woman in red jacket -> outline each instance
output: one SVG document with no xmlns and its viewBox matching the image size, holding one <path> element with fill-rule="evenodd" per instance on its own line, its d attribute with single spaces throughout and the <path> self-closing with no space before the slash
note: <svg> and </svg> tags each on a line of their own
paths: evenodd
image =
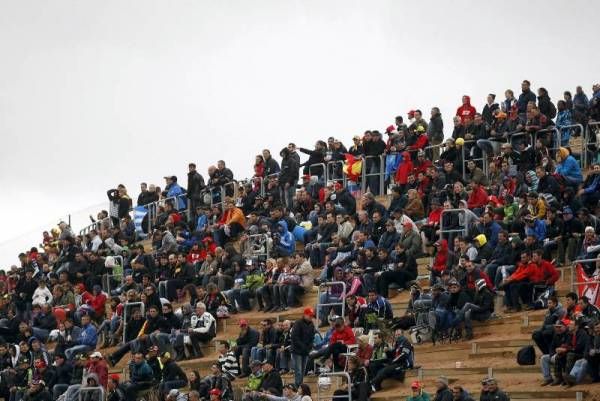
<svg viewBox="0 0 600 401">
<path fill-rule="evenodd" d="M 448 243 L 446 239 L 442 239 L 434 244 L 436 251 L 433 264 L 430 268 L 431 270 L 431 281 L 433 284 L 436 280 L 436 277 L 440 278 L 443 272 L 447 270 L 448 252 Z"/>
<path fill-rule="evenodd" d="M 402 159 L 399 165 L 395 176 L 395 180 L 396 184 L 403 186 L 407 183 L 408 179 L 408 175 L 413 172 L 414 166 L 409 152 L 406 151 L 401 154 Z"/>
</svg>

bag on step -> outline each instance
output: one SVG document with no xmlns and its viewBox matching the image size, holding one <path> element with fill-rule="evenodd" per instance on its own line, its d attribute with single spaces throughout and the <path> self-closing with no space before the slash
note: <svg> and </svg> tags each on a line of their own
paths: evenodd
<svg viewBox="0 0 600 401">
<path fill-rule="evenodd" d="M 522 348 L 518 351 L 517 356 L 517 363 L 522 366 L 529 365 L 535 365 L 536 361 L 536 355 L 535 351 L 534 346 L 530 345 Z"/>
</svg>

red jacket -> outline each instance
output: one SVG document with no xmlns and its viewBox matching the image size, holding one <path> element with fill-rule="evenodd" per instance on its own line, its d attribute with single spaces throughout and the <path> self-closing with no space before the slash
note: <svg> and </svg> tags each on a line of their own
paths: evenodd
<svg viewBox="0 0 600 401">
<path fill-rule="evenodd" d="M 414 145 L 408 147 L 412 150 L 420 149 L 424 149 L 428 144 L 428 138 L 426 134 L 421 134 L 417 139 Z"/>
<path fill-rule="evenodd" d="M 517 270 L 509 277 L 510 281 L 522 281 L 527 280 L 532 283 L 545 283 L 548 285 L 552 285 L 559 279 L 559 271 L 549 262 L 542 260 L 539 265 L 532 262 L 528 263 L 525 268 L 522 264 L 518 265 Z"/>
<path fill-rule="evenodd" d="M 441 274 L 443 271 L 447 270 L 448 250 L 448 243 L 446 239 L 442 239 L 440 242 L 440 247 L 436 254 L 432 268 L 432 270 L 436 272 Z"/>
<path fill-rule="evenodd" d="M 399 166 L 396 173 L 395 179 L 396 183 L 403 185 L 407 183 L 407 179 L 409 174 L 413 172 L 413 165 L 411 157 L 409 152 L 406 151 L 402 153 L 402 161 Z"/>
<path fill-rule="evenodd" d="M 467 272 L 466 279 L 467 284 L 467 288 L 471 290 L 475 290 L 475 282 L 480 279 L 484 279 L 487 287 L 491 290 L 493 290 L 494 286 L 489 277 L 486 273 L 478 268 L 475 268 L 472 272 Z"/>
<path fill-rule="evenodd" d="M 468 208 L 472 209 L 477 208 L 485 207 L 487 204 L 488 195 L 484 188 L 480 185 L 476 185 L 473 189 L 467 201 Z"/>
<path fill-rule="evenodd" d="M 418 161 L 414 163 L 415 174 L 418 174 L 419 172 L 423 172 L 421 173 L 425 174 L 428 167 L 432 166 L 432 162 L 430 160 L 426 159 L 422 161 L 424 162 L 420 162 L 417 160 Z"/>
<path fill-rule="evenodd" d="M 100 292 L 100 293 L 91 299 L 89 305 L 94 309 L 95 313 L 99 316 L 104 316 L 105 312 L 105 305 L 107 300 L 107 296 L 104 293 Z"/>
<path fill-rule="evenodd" d="M 466 118 L 468 117 L 472 120 L 476 113 L 476 109 L 470 104 L 470 98 L 469 96 L 465 96 L 467 100 L 467 103 L 460 106 L 457 110 L 456 115 L 460 117 L 462 122 L 464 123 Z"/>
<path fill-rule="evenodd" d="M 352 329 L 348 326 L 344 326 L 343 330 L 340 331 L 336 329 L 333 332 L 330 338 L 330 344 L 333 344 L 337 342 L 342 341 L 346 345 L 351 345 L 356 343 L 355 335 Z"/>
</svg>

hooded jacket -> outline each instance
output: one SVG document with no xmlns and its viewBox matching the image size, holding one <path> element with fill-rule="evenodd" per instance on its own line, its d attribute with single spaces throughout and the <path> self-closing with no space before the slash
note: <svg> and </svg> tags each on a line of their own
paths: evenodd
<svg viewBox="0 0 600 401">
<path fill-rule="evenodd" d="M 463 122 L 464 123 L 467 118 L 471 118 L 472 119 L 476 112 L 476 109 L 470 103 L 470 98 L 469 96 L 465 96 L 466 102 L 467 103 L 462 105 L 457 109 L 456 116 L 460 117 L 462 123 Z"/>
<path fill-rule="evenodd" d="M 410 153 L 406 151 L 402 153 L 402 160 L 398 166 L 398 169 L 396 173 L 395 180 L 397 184 L 405 185 L 407 183 L 408 175 L 412 172 L 414 168 Z"/>
<path fill-rule="evenodd" d="M 572 155 L 571 156 L 566 148 L 560 147 L 558 152 L 561 157 L 561 162 L 556 165 L 555 173 L 559 174 L 573 181 L 578 184 L 583 182 L 583 178 L 580 167 L 577 162 Z"/>
<path fill-rule="evenodd" d="M 279 245 L 286 250 L 291 254 L 295 251 L 295 239 L 292 233 L 288 232 L 288 226 L 285 220 L 281 220 L 277 223 L 279 228 L 281 228 L 281 235 Z"/>
<path fill-rule="evenodd" d="M 442 239 L 439 243 L 440 245 L 438 250 L 435 256 L 433 265 L 432 270 L 440 275 L 444 271 L 447 269 L 448 251 L 448 243 L 446 239 Z"/>
</svg>

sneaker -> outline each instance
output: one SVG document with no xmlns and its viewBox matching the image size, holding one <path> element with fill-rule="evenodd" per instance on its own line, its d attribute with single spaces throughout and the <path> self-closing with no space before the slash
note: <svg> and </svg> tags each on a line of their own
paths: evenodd
<svg viewBox="0 0 600 401">
<path fill-rule="evenodd" d="M 547 386 L 553 383 L 553 380 L 551 379 L 547 379 L 545 380 L 541 383 L 542 388 L 543 387 Z"/>
<path fill-rule="evenodd" d="M 555 379 L 550 385 L 551 386 L 558 386 L 562 384 L 563 384 L 563 380 L 559 379 Z"/>
</svg>

